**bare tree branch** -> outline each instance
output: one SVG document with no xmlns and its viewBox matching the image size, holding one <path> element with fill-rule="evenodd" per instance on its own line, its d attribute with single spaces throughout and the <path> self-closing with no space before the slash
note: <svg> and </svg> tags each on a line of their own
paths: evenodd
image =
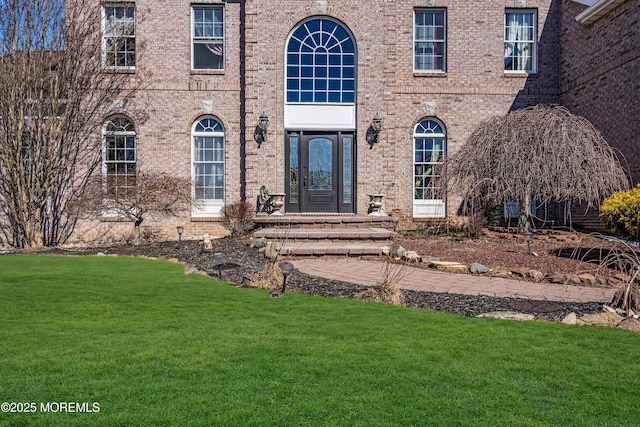
<svg viewBox="0 0 640 427">
<path fill-rule="evenodd" d="M 1 232 L 10 244 L 17 247 L 31 247 L 62 244 L 70 235 L 76 223 L 78 213 L 69 203 L 83 193 L 89 178 L 98 169 L 101 159 L 100 124 L 113 109 L 114 101 L 119 100 L 125 105 L 133 98 L 142 78 L 141 74 L 114 73 L 102 67 L 100 2 L 47 0 L 10 0 L 0 3 L 0 215 L 4 214 L 6 220 Z"/>
<path fill-rule="evenodd" d="M 147 217 L 177 217 L 190 214 L 192 208 L 198 207 L 201 202 L 193 197 L 192 184 L 190 179 L 178 177 L 164 173 L 146 172 L 138 171 L 135 188 L 126 193 L 110 192 L 105 191 L 106 186 L 103 180 L 98 177 L 94 178 L 86 188 L 84 195 L 78 202 L 81 211 L 94 217 L 110 216 L 123 218 L 132 222 L 134 226 L 134 244 L 140 244 L 140 226 Z"/>
<path fill-rule="evenodd" d="M 489 198 L 501 203 L 517 200 L 520 204 L 520 217 L 518 227 L 521 232 L 530 229 L 531 198 L 543 203 L 554 201 L 565 202 L 576 200 L 585 201 L 588 207 L 599 206 L 602 200 L 614 192 L 629 187 L 629 178 L 621 166 L 616 154 L 590 122 L 584 118 L 575 115 L 562 106 L 539 105 L 490 119 L 480 124 L 467 140 L 464 146 L 447 160 L 447 174 L 451 188 L 465 196 L 473 198 Z"/>
</svg>

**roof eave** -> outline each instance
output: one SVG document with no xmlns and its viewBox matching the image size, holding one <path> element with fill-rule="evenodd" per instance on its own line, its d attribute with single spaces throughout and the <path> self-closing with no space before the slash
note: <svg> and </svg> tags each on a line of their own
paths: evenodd
<svg viewBox="0 0 640 427">
<path fill-rule="evenodd" d="M 588 8 L 584 11 L 575 17 L 576 21 L 577 21 L 583 24 L 590 24 L 596 21 L 605 15 L 610 11 L 620 4 L 626 0 L 600 0 L 592 6 Z"/>
</svg>

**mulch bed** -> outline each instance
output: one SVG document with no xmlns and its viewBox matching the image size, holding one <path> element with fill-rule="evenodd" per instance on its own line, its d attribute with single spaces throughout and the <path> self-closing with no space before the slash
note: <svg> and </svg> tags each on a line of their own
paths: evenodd
<svg viewBox="0 0 640 427">
<path fill-rule="evenodd" d="M 213 250 L 205 252 L 201 250 L 200 242 L 193 241 L 152 243 L 139 246 L 115 246 L 68 250 L 53 249 L 45 253 L 80 254 L 93 254 L 97 253 L 153 257 L 158 258 L 175 258 L 191 267 L 215 277 L 221 272 L 224 281 L 236 286 L 248 286 L 249 279 L 264 268 L 268 263 L 273 261 L 266 258 L 259 251 L 248 244 L 249 240 L 245 238 L 224 238 L 213 241 Z M 475 316 L 485 313 L 497 311 L 515 311 L 535 315 L 536 319 L 554 321 L 560 321 L 569 313 L 574 312 L 579 316 L 602 312 L 602 305 L 597 303 L 571 303 L 561 302 L 550 304 L 546 302 L 484 296 L 473 296 L 454 294 L 424 292 L 404 290 L 406 305 L 410 307 L 441 311 L 466 316 Z M 325 297 L 342 298 L 353 298 L 367 287 L 350 283 L 311 276 L 300 272 L 295 272 L 288 278 L 287 291 L 298 292 Z M 224 258 L 214 258 L 213 253 L 222 253 Z"/>
</svg>

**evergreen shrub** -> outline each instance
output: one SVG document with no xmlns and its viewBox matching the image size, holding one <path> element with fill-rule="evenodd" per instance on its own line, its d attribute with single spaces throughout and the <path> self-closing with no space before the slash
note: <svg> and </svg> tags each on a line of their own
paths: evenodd
<svg viewBox="0 0 640 427">
<path fill-rule="evenodd" d="M 640 241 L 640 184 L 633 189 L 626 191 L 620 191 L 615 193 L 606 199 L 601 206 L 600 217 L 603 222 L 612 232 L 629 238 L 635 241 Z"/>
</svg>

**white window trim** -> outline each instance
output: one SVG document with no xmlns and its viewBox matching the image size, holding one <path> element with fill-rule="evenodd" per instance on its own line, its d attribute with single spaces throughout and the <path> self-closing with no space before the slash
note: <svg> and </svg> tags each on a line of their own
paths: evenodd
<svg viewBox="0 0 640 427">
<path fill-rule="evenodd" d="M 448 35 L 447 8 L 416 8 L 413 12 L 413 28 L 412 37 L 413 41 L 412 50 L 412 63 L 413 72 L 417 74 L 424 73 L 438 73 L 445 74 L 447 71 L 447 37 Z M 415 68 L 416 62 L 416 51 L 415 46 L 417 41 L 416 38 L 416 13 L 418 12 L 431 11 L 442 11 L 444 14 L 444 38 L 442 41 L 444 45 L 443 52 L 443 69 L 419 69 Z"/>
<path fill-rule="evenodd" d="M 444 163 L 447 155 L 447 142 L 446 129 L 444 133 L 415 133 L 416 124 L 412 138 L 412 188 L 413 210 L 413 217 L 418 218 L 444 218 L 446 215 L 446 197 L 445 192 L 446 188 L 443 188 L 443 199 L 415 199 L 415 138 L 442 138 L 444 142 L 443 147 L 443 159 L 441 163 Z M 440 121 L 432 117 L 425 117 L 418 122 L 418 124 L 426 120 L 431 120 L 437 122 L 444 130 L 444 124 Z M 445 185 L 443 176 L 443 186 Z"/>
<path fill-rule="evenodd" d="M 111 116 L 104 121 L 102 128 L 102 137 L 101 141 L 102 149 L 102 162 L 101 166 L 102 184 L 102 190 L 106 192 L 107 190 L 107 146 L 106 142 L 108 134 L 107 129 L 109 121 L 116 117 L 123 117 L 130 121 L 134 127 L 133 131 L 118 132 L 117 135 L 128 136 L 135 136 L 135 159 L 136 169 L 137 171 L 138 148 L 137 131 L 132 120 L 125 116 L 119 115 Z M 126 216 L 121 212 L 115 209 L 104 207 L 100 215 L 104 218 L 126 218 Z M 108 197 L 103 200 L 112 200 Z"/>
<path fill-rule="evenodd" d="M 191 175 L 193 183 L 192 188 L 192 196 L 195 197 L 195 150 L 194 137 L 200 136 L 213 137 L 222 137 L 224 145 L 224 163 L 223 161 L 224 170 L 223 199 L 198 199 L 199 206 L 192 207 L 191 217 L 222 217 L 226 196 L 226 176 L 227 170 L 226 166 L 227 160 L 226 156 L 227 150 L 227 143 L 224 128 L 222 132 L 196 132 L 195 129 L 197 125 L 201 120 L 209 118 L 214 119 L 222 126 L 222 122 L 216 117 L 211 115 L 206 115 L 198 118 L 192 125 L 190 137 L 191 153 Z"/>
<path fill-rule="evenodd" d="M 191 43 L 190 47 L 191 53 L 191 71 L 200 72 L 218 72 L 225 71 L 226 67 L 227 52 L 226 49 L 226 36 L 227 32 L 226 27 L 227 23 L 226 8 L 221 5 L 216 5 L 198 4 L 196 5 L 191 5 L 191 20 L 190 27 Z M 222 67 L 214 69 L 203 69 L 194 67 L 195 63 L 194 45 L 195 35 L 195 19 L 194 8 L 217 8 L 222 9 L 223 19 L 223 31 L 222 42 L 223 50 Z"/>
<path fill-rule="evenodd" d="M 503 26 L 502 30 L 503 46 L 504 51 L 504 44 L 508 42 L 505 38 L 506 20 L 507 13 L 533 13 L 534 17 L 533 40 L 532 59 L 532 70 L 504 70 L 504 54 L 503 57 L 503 68 L 504 74 L 518 75 L 519 74 L 523 75 L 537 74 L 537 56 L 539 40 L 538 39 L 538 19 L 539 17 L 537 9 L 505 9 L 503 17 Z"/>
<path fill-rule="evenodd" d="M 137 64 L 137 14 L 135 6 L 135 2 L 120 2 L 118 3 L 107 3 L 101 4 L 101 38 L 102 60 L 102 64 L 103 68 L 111 70 L 135 70 L 137 66 L 126 66 L 108 65 L 107 62 L 106 41 L 107 37 L 105 33 L 106 27 L 106 19 L 105 9 L 108 7 L 123 7 L 130 6 L 134 7 L 134 31 L 133 38 L 136 44 L 136 51 L 134 52 L 136 63 Z"/>
<path fill-rule="evenodd" d="M 310 126 L 313 127 L 318 120 L 314 120 L 314 116 L 318 111 L 321 115 L 332 114 L 346 106 L 350 106 L 354 112 L 358 94 L 358 49 L 355 37 L 346 25 L 335 19 L 325 16 L 319 17 L 312 17 L 296 25 L 290 32 L 286 40 L 283 53 L 284 67 L 284 74 L 283 78 L 285 107 L 287 110 L 291 110 L 291 117 L 299 116 L 306 113 L 311 110 L 318 110 L 308 115 Z M 289 65 L 287 57 L 289 52 L 289 44 L 294 34 L 299 28 L 316 19 L 320 19 L 333 22 L 344 29 L 349 36 L 353 44 L 354 48 L 353 57 L 354 55 L 354 87 L 353 91 L 354 99 L 352 102 L 326 102 L 304 101 L 287 101 L 289 91 L 287 82 L 289 78 L 287 68 Z M 353 119 L 349 117 L 346 129 L 355 129 L 355 124 L 352 127 L 351 123 L 355 123 L 355 113 L 353 113 Z M 296 128 L 296 118 L 291 121 L 291 127 Z M 340 90 L 341 94 L 347 90 Z M 319 121 L 321 126 L 325 122 Z M 301 106 L 301 109 L 297 109 L 296 106 Z M 341 80 L 350 80 L 345 78 L 341 78 Z M 287 111 L 285 111 L 285 119 L 287 116 Z M 344 120 L 338 120 L 339 124 Z M 331 126 L 326 126 L 326 128 L 331 128 Z M 347 115 L 351 116 L 350 111 Z M 304 110 L 304 113 L 300 112 Z"/>
</svg>

